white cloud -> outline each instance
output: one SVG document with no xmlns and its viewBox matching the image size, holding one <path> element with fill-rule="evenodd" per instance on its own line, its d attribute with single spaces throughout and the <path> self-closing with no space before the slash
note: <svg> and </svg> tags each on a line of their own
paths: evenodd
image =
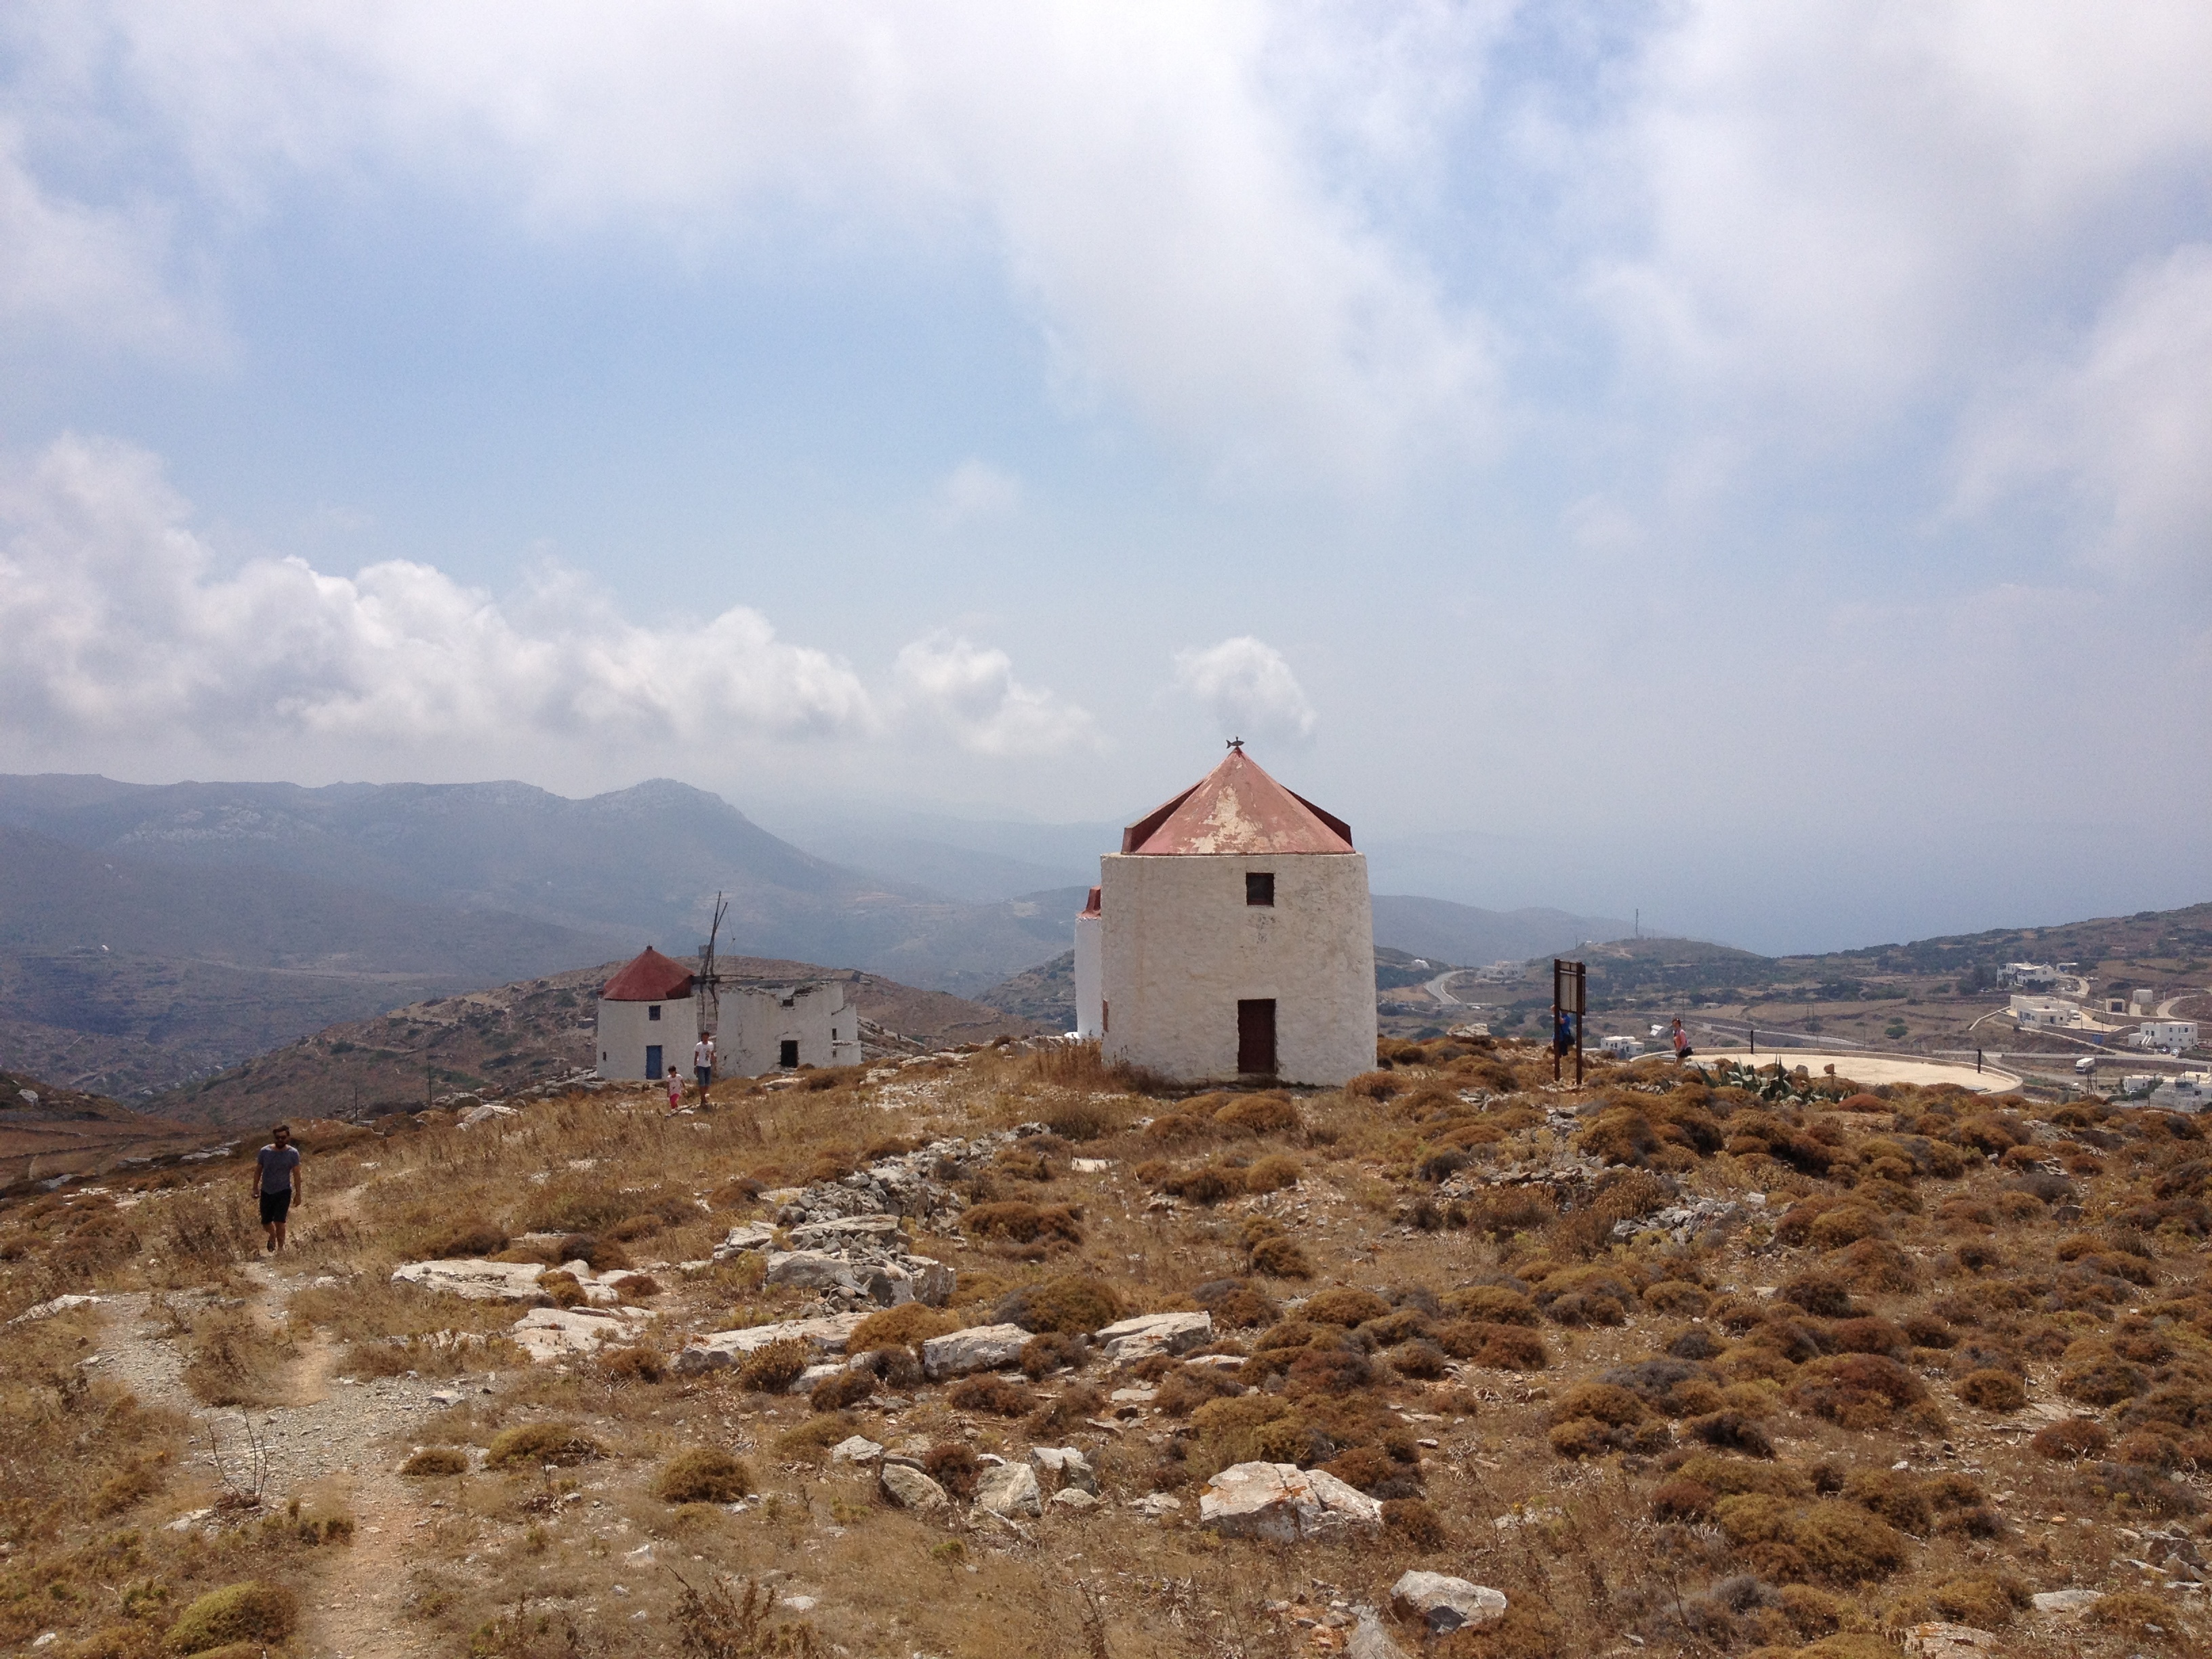
<svg viewBox="0 0 2212 1659">
<path fill-rule="evenodd" d="M 1175 659 L 1176 684 L 1205 703 L 1224 734 L 1267 740 L 1302 743 L 1310 739 L 1317 726 L 1316 715 L 1285 659 L 1277 650 L 1253 636 L 1237 636 L 1206 647 L 1181 651 Z"/>
<path fill-rule="evenodd" d="M 222 572 L 153 456 L 117 443 L 64 437 L 0 483 L 0 706 L 15 743 L 58 744 L 96 738 L 234 751 L 284 739 L 498 750 L 501 744 L 533 737 L 649 744 L 864 736 L 879 724 L 870 695 L 851 670 L 821 651 L 783 641 L 759 613 L 736 607 L 707 622 L 648 631 L 621 620 L 606 602 L 565 605 L 562 626 L 527 629 L 494 599 L 422 563 L 389 560 L 346 577 L 320 573 L 297 558 L 256 559 Z"/>
<path fill-rule="evenodd" d="M 963 638 L 939 635 L 908 644 L 898 653 L 893 668 L 903 689 L 906 711 L 912 718 L 949 732 L 964 749 L 991 758 L 1052 755 L 1096 740 L 1092 717 L 1051 693 L 1023 686 L 1013 676 L 1011 659 L 1003 650 L 977 647 Z"/>
<path fill-rule="evenodd" d="M 939 492 L 939 515 L 948 523 L 956 525 L 1008 516 L 1018 509 L 1023 495 L 1019 478 L 972 457 L 957 465 L 941 484 Z"/>
<path fill-rule="evenodd" d="M 2021 494 L 2055 483 L 2087 524 L 2083 552 L 2087 562 L 2126 578 L 2178 575 L 2201 591 L 2212 580 L 2212 246 L 2198 244 L 2144 264 L 2131 273 L 2075 352 L 2032 373 L 1978 415 L 1963 443 L 1960 503 L 1970 510 L 1990 510 Z"/>
<path fill-rule="evenodd" d="M 621 10 L 547 0 L 464 7 L 420 0 L 365 8 L 297 7 L 252 0 L 185 11 L 69 3 L 15 9 L 16 99 L 58 131 L 95 122 L 151 124 L 135 141 L 178 153 L 222 214 L 252 213 L 297 179 L 320 185 L 408 173 L 555 238 L 640 224 L 689 250 L 715 240 L 741 250 L 763 225 L 788 229 L 793 208 L 834 240 L 986 239 L 1040 322 L 1063 387 L 1129 410 L 1217 474 L 1363 487 L 1397 475 L 1423 455 L 1462 453 L 1485 429 L 1492 392 L 1486 330 L 1444 296 L 1421 255 L 1377 225 L 1369 185 L 1426 151 L 1415 132 L 1453 99 L 1465 58 L 1441 49 L 1491 29 L 1503 8 L 1426 8 L 1384 28 L 1331 9 L 1262 6 L 1113 8 L 1019 0 L 923 9 L 886 3 L 717 5 L 701 0 L 642 0 Z"/>
</svg>

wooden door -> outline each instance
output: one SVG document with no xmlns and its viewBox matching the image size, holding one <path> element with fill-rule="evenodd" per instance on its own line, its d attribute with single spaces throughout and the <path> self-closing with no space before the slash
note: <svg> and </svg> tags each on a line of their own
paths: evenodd
<svg viewBox="0 0 2212 1659">
<path fill-rule="evenodd" d="M 1277 1070 L 1276 1001 L 1272 999 L 1239 1000 L 1237 1006 L 1238 1073 L 1249 1075 L 1273 1075 Z"/>
</svg>

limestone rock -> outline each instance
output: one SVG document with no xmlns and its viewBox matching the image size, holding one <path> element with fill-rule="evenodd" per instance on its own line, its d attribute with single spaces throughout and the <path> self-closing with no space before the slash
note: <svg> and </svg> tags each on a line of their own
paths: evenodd
<svg viewBox="0 0 2212 1659">
<path fill-rule="evenodd" d="M 34 1305 L 7 1322 L 11 1324 L 41 1320 L 78 1307 L 100 1304 L 106 1299 L 99 1295 L 81 1293 L 65 1293 Z"/>
<path fill-rule="evenodd" d="M 495 1103 L 484 1103 L 477 1105 L 463 1113 L 457 1121 L 456 1127 L 465 1130 L 501 1119 L 520 1116 L 520 1111 L 514 1108 Z"/>
<path fill-rule="evenodd" d="M 469 1299 L 519 1301 L 542 1307 L 552 1305 L 552 1297 L 537 1282 L 545 1270 L 540 1264 L 448 1259 L 404 1264 L 393 1271 L 391 1280 Z"/>
<path fill-rule="evenodd" d="M 1073 1486 L 1066 1486 L 1054 1493 L 1050 1501 L 1054 1507 L 1079 1511 L 1097 1506 L 1103 1501 L 1092 1492 Z"/>
<path fill-rule="evenodd" d="M 2033 1608 L 2039 1613 L 2064 1617 L 2079 1616 L 2102 1598 L 2102 1592 L 2092 1589 L 2070 1589 L 2035 1594 L 2032 1599 Z"/>
<path fill-rule="evenodd" d="M 798 1225 L 791 1229 L 788 1235 L 793 1249 L 833 1251 L 856 1243 L 894 1246 L 903 1243 L 900 1218 L 889 1213 L 854 1216 Z"/>
<path fill-rule="evenodd" d="M 1162 1492 L 1155 1492 L 1132 1501 L 1128 1506 L 1152 1518 L 1164 1519 L 1178 1514 L 1182 1507 L 1181 1500 L 1171 1494 Z"/>
<path fill-rule="evenodd" d="M 696 1339 L 676 1356 L 672 1368 L 678 1374 L 690 1375 L 727 1367 L 748 1353 L 781 1340 L 805 1340 L 822 1353 L 842 1353 L 852 1332 L 867 1315 L 857 1312 L 807 1320 L 787 1322 L 722 1332 Z"/>
<path fill-rule="evenodd" d="M 1355 1624 L 1344 1649 L 1347 1659 L 1409 1659 L 1404 1650 L 1382 1627 L 1373 1608 L 1362 1607 L 1355 1609 Z"/>
<path fill-rule="evenodd" d="M 1097 1474 L 1083 1452 L 1074 1448 L 1031 1447 L 1029 1455 L 1031 1464 L 1060 1490 L 1079 1490 L 1096 1497 L 1098 1492 Z"/>
<path fill-rule="evenodd" d="M 952 1270 L 933 1260 L 884 1253 L 879 1259 L 869 1259 L 864 1245 L 836 1253 L 819 1250 L 769 1251 L 766 1257 L 765 1283 L 870 1301 L 884 1308 L 919 1301 L 927 1305 L 943 1305 L 955 1285 Z"/>
<path fill-rule="evenodd" d="M 975 1501 L 979 1507 L 1003 1516 L 1020 1514 L 1036 1516 L 1042 1514 L 1042 1497 L 1036 1473 L 1028 1464 L 1004 1464 L 987 1469 L 978 1480 Z"/>
<path fill-rule="evenodd" d="M 1200 1310 L 1142 1316 L 1118 1322 L 1100 1330 L 1093 1340 L 1102 1345 L 1105 1358 L 1111 1364 L 1130 1363 L 1160 1354 L 1182 1354 L 1212 1340 L 1211 1315 Z"/>
<path fill-rule="evenodd" d="M 1018 1324 L 1003 1324 L 974 1328 L 927 1340 L 921 1346 L 924 1373 L 933 1381 L 1010 1365 L 1018 1360 L 1022 1348 L 1030 1339 L 1030 1334 Z"/>
<path fill-rule="evenodd" d="M 903 1463 L 884 1461 L 879 1470 L 879 1486 L 885 1498 L 897 1507 L 921 1513 L 934 1513 L 948 1510 L 951 1502 L 944 1489 L 927 1474 Z"/>
<path fill-rule="evenodd" d="M 1507 1609 L 1507 1598 L 1502 1592 L 1459 1577 L 1421 1571 L 1408 1571 L 1394 1584 L 1391 1593 L 1391 1607 L 1401 1617 L 1422 1620 L 1431 1632 L 1440 1634 L 1466 1626 L 1480 1629 L 1498 1622 Z"/>
<path fill-rule="evenodd" d="M 1302 1470 L 1292 1465 L 1253 1462 L 1231 1466 L 1213 1476 L 1200 1497 L 1200 1524 L 1228 1536 L 1259 1537 L 1279 1542 L 1341 1536 L 1355 1530 L 1372 1530 L 1380 1528 L 1382 1504 L 1322 1470 Z"/>
<path fill-rule="evenodd" d="M 775 1243 L 776 1230 L 769 1224 L 756 1222 L 732 1228 L 722 1243 L 715 1246 L 712 1253 L 712 1260 L 725 1262 L 747 1252 L 773 1249 Z"/>
<path fill-rule="evenodd" d="M 833 1462 L 866 1465 L 876 1462 L 883 1455 L 884 1447 L 863 1436 L 856 1434 L 831 1448 L 830 1455 Z"/>
<path fill-rule="evenodd" d="M 603 1342 L 626 1344 L 635 1340 L 653 1315 L 642 1309 L 553 1308 L 537 1308 L 524 1315 L 510 1333 L 511 1340 L 537 1363 L 547 1363 L 593 1353 Z"/>
<path fill-rule="evenodd" d="M 1902 1644 L 1905 1654 L 1916 1659 L 1978 1659 L 1998 1650 L 1997 1638 L 1990 1632 L 1975 1627 L 1950 1623 L 1929 1622 L 1907 1627 Z"/>
</svg>

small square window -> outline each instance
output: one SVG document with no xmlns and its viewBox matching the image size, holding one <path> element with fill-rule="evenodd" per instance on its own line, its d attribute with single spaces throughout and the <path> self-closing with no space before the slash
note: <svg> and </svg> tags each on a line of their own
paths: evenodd
<svg viewBox="0 0 2212 1659">
<path fill-rule="evenodd" d="M 657 1022 L 662 1018 L 662 1009 L 660 1005 L 649 1005 L 647 1017 L 649 1021 Z"/>
<path fill-rule="evenodd" d="M 1247 906 L 1273 907 L 1274 903 L 1274 875 L 1271 872 L 1247 872 L 1245 878 Z"/>
</svg>

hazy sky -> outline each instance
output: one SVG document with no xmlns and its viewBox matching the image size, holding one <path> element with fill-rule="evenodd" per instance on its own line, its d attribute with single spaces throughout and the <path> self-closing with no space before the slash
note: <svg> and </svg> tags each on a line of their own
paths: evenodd
<svg viewBox="0 0 2212 1659">
<path fill-rule="evenodd" d="M 1377 839 L 1431 847 L 1449 897 L 1610 911 L 1771 948 L 1838 944 L 2212 898 L 2212 8 L 2186 3 L 1071 5 L 56 3 L 0 8 L 0 769 L 321 781 L 519 777 L 574 794 L 675 775 L 767 816 L 795 802 L 1071 821 L 1135 812 L 1197 776 L 1235 731 L 1273 770 Z"/>
</svg>

